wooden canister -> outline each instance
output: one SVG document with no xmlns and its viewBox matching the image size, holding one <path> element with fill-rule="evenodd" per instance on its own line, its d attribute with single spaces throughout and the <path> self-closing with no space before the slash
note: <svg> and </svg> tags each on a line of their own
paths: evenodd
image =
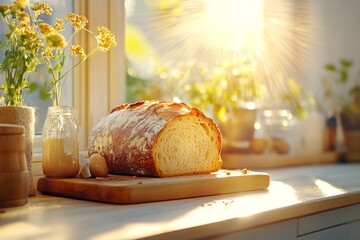
<svg viewBox="0 0 360 240">
<path fill-rule="evenodd" d="M 27 167 L 29 174 L 29 191 L 28 196 L 30 197 L 36 195 L 36 186 L 33 177 L 32 166 L 33 146 L 35 127 L 35 108 L 27 106 L 0 106 L 0 124 L 10 124 L 23 125 L 25 128 L 26 147 L 25 156 L 26 154 Z"/>
<path fill-rule="evenodd" d="M 26 157 L 25 153 L 26 149 L 26 143 L 24 131 L 24 127 L 22 125 L 4 124 L 0 124 L 0 207 L 9 207 L 20 206 L 26 204 L 28 200 L 28 196 L 29 174 L 27 168 Z"/>
</svg>

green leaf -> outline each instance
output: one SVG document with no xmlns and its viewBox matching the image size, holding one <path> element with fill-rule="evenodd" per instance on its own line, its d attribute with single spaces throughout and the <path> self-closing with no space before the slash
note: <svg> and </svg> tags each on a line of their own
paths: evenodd
<svg viewBox="0 0 360 240">
<path fill-rule="evenodd" d="M 28 93 L 32 93 L 33 92 L 38 88 L 38 84 L 36 83 L 30 83 L 28 86 Z"/>
<path fill-rule="evenodd" d="M 45 100 L 51 97 L 51 93 L 47 91 L 44 89 L 40 89 L 39 92 L 39 98 L 43 100 Z"/>
<path fill-rule="evenodd" d="M 35 62 L 37 61 L 32 61 L 28 64 L 27 68 L 27 72 L 31 72 L 35 71 L 37 63 Z"/>
<path fill-rule="evenodd" d="M 341 64 L 343 68 L 348 68 L 352 66 L 352 61 L 345 59 L 341 59 L 340 61 L 340 65 Z"/>
<path fill-rule="evenodd" d="M 62 65 L 61 64 L 57 64 L 54 68 L 53 70 L 60 73 L 62 69 Z"/>
<path fill-rule="evenodd" d="M 338 73 L 340 74 L 340 79 L 339 79 L 341 83 L 343 83 L 347 82 L 348 76 L 348 74 L 346 70 L 342 70 Z"/>
<path fill-rule="evenodd" d="M 325 66 L 325 70 L 333 72 L 337 69 L 336 68 L 333 64 L 326 64 Z"/>
</svg>

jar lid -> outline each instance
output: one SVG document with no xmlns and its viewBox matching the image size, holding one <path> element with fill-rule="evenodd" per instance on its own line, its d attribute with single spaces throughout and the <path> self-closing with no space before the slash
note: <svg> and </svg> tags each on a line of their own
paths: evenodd
<svg viewBox="0 0 360 240">
<path fill-rule="evenodd" d="M 11 124 L 0 124 L 0 135 L 12 135 L 23 134 L 25 130 L 23 125 Z"/>
</svg>

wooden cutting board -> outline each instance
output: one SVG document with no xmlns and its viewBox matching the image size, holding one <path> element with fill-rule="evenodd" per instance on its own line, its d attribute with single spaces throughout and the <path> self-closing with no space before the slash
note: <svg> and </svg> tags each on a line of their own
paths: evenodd
<svg viewBox="0 0 360 240">
<path fill-rule="evenodd" d="M 63 179 L 45 178 L 40 178 L 38 182 L 38 190 L 40 193 L 61 196 L 103 202 L 108 203 L 125 204 L 149 202 L 196 197 L 222 194 L 265 189 L 268 188 L 270 181 L 270 176 L 266 173 L 251 171 L 245 174 L 240 170 L 221 170 L 217 172 L 210 174 L 162 178 L 139 177 L 118 175 L 111 175 L 106 178 L 93 178 L 89 179 L 71 178 Z"/>
</svg>

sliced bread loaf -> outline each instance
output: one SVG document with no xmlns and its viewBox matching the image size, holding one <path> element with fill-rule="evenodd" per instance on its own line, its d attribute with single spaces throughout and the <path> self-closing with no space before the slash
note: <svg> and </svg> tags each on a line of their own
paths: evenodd
<svg viewBox="0 0 360 240">
<path fill-rule="evenodd" d="M 220 155 L 222 143 L 220 131 L 212 119 L 205 116 L 199 109 L 190 107 L 184 103 L 174 103 L 159 101 L 142 101 L 131 104 L 123 104 L 113 109 L 110 114 L 104 117 L 93 127 L 89 137 L 89 155 L 98 153 L 104 157 L 110 173 L 117 174 L 139 175 L 163 177 L 209 173 L 219 170 L 222 163 Z"/>
</svg>

